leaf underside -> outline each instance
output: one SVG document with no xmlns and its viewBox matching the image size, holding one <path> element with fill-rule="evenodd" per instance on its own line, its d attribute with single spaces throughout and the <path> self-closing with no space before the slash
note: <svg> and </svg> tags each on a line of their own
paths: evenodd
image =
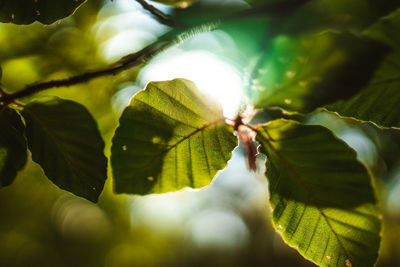
<svg viewBox="0 0 400 267">
<path fill-rule="evenodd" d="M 40 164 L 48 178 L 55 184 L 61 188 L 92 201 L 96 202 L 103 188 L 107 175 L 107 160 L 104 154 L 104 142 L 101 137 L 95 121 L 87 110 L 81 105 L 72 101 L 55 98 L 51 98 L 47 100 L 32 102 L 25 106 L 22 114 L 26 122 L 26 133 L 28 141 L 28 146 L 32 153 L 32 159 L 39 164 Z"/>
<path fill-rule="evenodd" d="M 0 187 L 10 185 L 16 177 L 18 171 L 22 169 L 25 165 L 27 160 L 27 146 L 24 134 L 24 126 L 17 112 L 4 106 L 0 112 Z"/>
<path fill-rule="evenodd" d="M 36 21 L 46 24 L 50 24 L 58 20 L 68 16 L 72 14 L 80 5 L 87 0 L 0 0 L 0 22 L 11 22 L 15 24 L 30 24 Z"/>
<path fill-rule="evenodd" d="M 237 138 L 233 134 L 233 127 L 225 124 L 221 106 L 211 98 L 199 92 L 192 82 L 182 79 L 178 79 L 170 81 L 149 83 L 146 89 L 135 95 L 130 104 L 123 113 L 120 119 L 120 124 L 113 139 L 111 162 L 113 170 L 115 192 L 120 193 L 146 194 L 176 191 L 186 187 L 200 188 L 209 184 L 217 172 L 225 167 L 237 142 Z"/>
<path fill-rule="evenodd" d="M 343 142 L 335 138 L 329 130 L 320 126 L 308 126 L 292 121 L 280 119 L 267 124 L 257 130 L 257 139 L 262 145 L 262 152 L 268 155 L 266 175 L 269 181 L 270 201 L 273 212 L 273 224 L 288 244 L 296 248 L 306 258 L 322 266 L 373 266 L 378 256 L 381 224 L 379 214 L 369 173 L 363 165 L 357 161 L 356 153 Z"/>
</svg>

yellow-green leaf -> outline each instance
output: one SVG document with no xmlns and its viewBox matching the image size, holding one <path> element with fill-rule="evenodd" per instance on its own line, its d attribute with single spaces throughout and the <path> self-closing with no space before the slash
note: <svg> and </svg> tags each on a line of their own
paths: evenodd
<svg viewBox="0 0 400 267">
<path fill-rule="evenodd" d="M 370 175 L 366 168 L 357 160 L 356 153 L 342 141 L 338 139 L 328 130 L 321 126 L 308 126 L 289 120 L 280 119 L 271 122 L 257 129 L 257 139 L 262 145 L 261 151 L 267 154 L 267 170 L 266 175 L 269 181 L 270 197 L 270 202 L 273 212 L 273 224 L 288 244 L 296 248 L 306 258 L 322 266 L 373 266 L 378 256 L 380 237 L 381 222 L 371 181 Z"/>
<path fill-rule="evenodd" d="M 237 138 L 233 134 L 233 127 L 225 124 L 223 113 L 220 104 L 208 96 L 201 93 L 192 82 L 182 79 L 149 83 L 146 89 L 135 95 L 130 104 L 123 113 L 120 119 L 120 124 L 113 139 L 111 162 L 113 171 L 115 190 L 118 193 L 149 194 L 176 191 L 185 187 L 200 188 L 209 184 L 217 172 L 225 167 L 237 142 Z"/>
</svg>

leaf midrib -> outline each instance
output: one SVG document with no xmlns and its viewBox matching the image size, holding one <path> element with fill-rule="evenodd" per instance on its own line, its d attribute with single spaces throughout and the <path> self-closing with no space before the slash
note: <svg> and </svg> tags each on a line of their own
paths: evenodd
<svg viewBox="0 0 400 267">
<path fill-rule="evenodd" d="M 213 122 L 205 125 L 202 127 L 197 129 L 186 136 L 185 136 L 174 144 L 170 146 L 166 149 L 160 153 L 154 156 L 149 162 L 150 163 L 141 168 L 146 168 L 146 169 L 151 165 L 152 165 L 154 160 L 157 160 L 169 152 L 173 149 L 177 147 L 179 144 L 195 135 L 196 134 L 200 132 L 202 132 L 206 129 L 212 126 L 218 125 L 219 123 L 224 122 L 224 119 L 220 119 L 218 120 Z M 210 172 L 210 167 L 209 170 Z"/>
</svg>

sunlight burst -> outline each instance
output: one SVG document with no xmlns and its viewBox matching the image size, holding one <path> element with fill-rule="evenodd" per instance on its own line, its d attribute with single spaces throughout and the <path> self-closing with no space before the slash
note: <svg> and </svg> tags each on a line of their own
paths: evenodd
<svg viewBox="0 0 400 267">
<path fill-rule="evenodd" d="M 223 108 L 225 117 L 234 117 L 238 111 L 243 95 L 243 82 L 239 71 L 233 66 L 209 52 L 204 50 L 182 51 L 179 49 L 174 49 L 174 51 L 169 51 L 153 60 L 143 69 L 139 76 L 139 82 L 143 85 L 151 81 L 158 81 L 169 80 L 177 78 L 185 78 L 194 82 L 199 89 L 215 97 L 221 104 Z"/>
</svg>

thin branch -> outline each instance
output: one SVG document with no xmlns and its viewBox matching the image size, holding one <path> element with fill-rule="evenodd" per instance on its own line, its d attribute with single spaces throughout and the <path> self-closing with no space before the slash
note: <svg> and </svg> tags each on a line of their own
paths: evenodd
<svg viewBox="0 0 400 267">
<path fill-rule="evenodd" d="M 136 0 L 142 7 L 150 13 L 161 23 L 165 25 L 169 26 L 173 28 L 177 28 L 181 26 L 170 16 L 164 13 L 163 12 L 152 5 L 151 5 L 144 0 Z"/>
<path fill-rule="evenodd" d="M 98 77 L 109 75 L 115 75 L 127 69 L 140 65 L 153 57 L 176 42 L 176 37 L 179 40 L 185 37 L 183 34 L 190 30 L 187 26 L 179 25 L 184 28 L 177 31 L 174 30 L 161 37 L 160 39 L 136 53 L 131 54 L 122 58 L 114 64 L 102 69 L 93 71 L 63 79 L 40 82 L 27 86 L 23 89 L 14 93 L 8 94 L 3 93 L 0 97 L 0 105 L 7 105 L 11 103 L 15 100 L 27 97 L 50 88 L 65 87 L 86 82 Z M 262 8 L 256 8 L 237 13 L 221 19 L 221 21 L 226 21 L 259 14 L 285 14 L 296 9 L 311 0 L 293 0 L 291 1 L 285 2 L 285 4 L 278 3 L 265 6 Z M 168 20 L 168 16 L 163 13 L 142 0 L 136 0 L 145 8 L 155 16 L 160 19 L 162 17 Z M 204 27 L 199 30 L 204 32 Z M 201 25 L 205 25 L 208 23 L 201 23 Z M 195 30 L 196 25 L 192 26 Z"/>
<path fill-rule="evenodd" d="M 169 40 L 164 40 L 162 39 L 148 46 L 136 53 L 126 56 L 117 62 L 106 68 L 89 72 L 68 78 L 48 81 L 46 82 L 29 85 L 22 90 L 11 94 L 3 94 L 0 98 L 0 102 L 8 104 L 17 99 L 23 98 L 51 88 L 66 87 L 81 83 L 83 83 L 95 78 L 108 75 L 115 75 L 127 69 L 141 64 L 148 60 L 175 42 L 174 38 L 170 38 Z"/>
</svg>

